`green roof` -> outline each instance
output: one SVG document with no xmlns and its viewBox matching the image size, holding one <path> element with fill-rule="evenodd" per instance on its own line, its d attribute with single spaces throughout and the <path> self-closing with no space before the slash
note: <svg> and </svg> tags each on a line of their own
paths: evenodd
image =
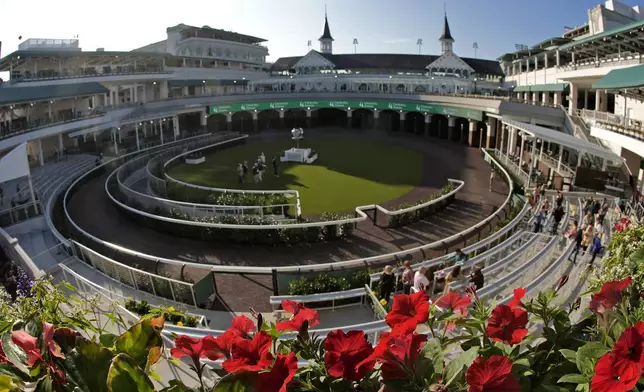
<svg viewBox="0 0 644 392">
<path fill-rule="evenodd" d="M 623 32 L 627 32 L 644 26 L 644 20 L 641 20 L 630 23 L 626 25 L 611 29 L 577 40 L 575 40 L 567 44 L 565 44 L 559 47 L 560 50 L 566 50 L 579 45 L 603 38 L 615 35 Z"/>
<path fill-rule="evenodd" d="M 513 90 L 513 92 L 529 92 L 531 86 L 516 86 Z"/>
<path fill-rule="evenodd" d="M 606 75 L 595 83 L 593 84 L 592 88 L 597 89 L 615 90 L 618 89 L 634 88 L 644 86 L 644 65 L 638 65 L 632 67 L 621 69 L 612 70 Z"/>
<path fill-rule="evenodd" d="M 0 88 L 0 105 L 5 105 L 21 103 L 42 101 L 55 99 L 79 97 L 96 94 L 103 94 L 110 91 L 99 83 L 76 83 L 74 84 L 48 85 L 43 86 L 21 87 L 6 87 Z"/>
</svg>

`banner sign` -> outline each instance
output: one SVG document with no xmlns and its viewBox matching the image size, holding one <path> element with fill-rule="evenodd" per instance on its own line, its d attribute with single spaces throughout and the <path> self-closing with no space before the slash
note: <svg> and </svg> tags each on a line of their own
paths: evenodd
<svg viewBox="0 0 644 392">
<path fill-rule="evenodd" d="M 219 105 L 211 105 L 209 108 L 209 114 L 225 114 L 244 111 L 282 110 L 293 109 L 318 109 L 322 108 L 355 109 L 388 110 L 408 112 L 415 112 L 431 114 L 438 114 L 480 121 L 483 119 L 483 111 L 429 103 L 398 102 L 379 100 L 287 100 L 281 101 L 267 101 L 257 102 L 235 103 Z"/>
</svg>

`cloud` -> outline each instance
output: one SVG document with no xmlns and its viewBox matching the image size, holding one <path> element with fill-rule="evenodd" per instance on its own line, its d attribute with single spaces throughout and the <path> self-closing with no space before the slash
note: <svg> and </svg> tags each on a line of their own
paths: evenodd
<svg viewBox="0 0 644 392">
<path fill-rule="evenodd" d="M 408 38 L 393 38 L 391 39 L 387 39 L 383 41 L 383 43 L 388 44 L 401 44 L 406 43 L 412 41 Z"/>
</svg>

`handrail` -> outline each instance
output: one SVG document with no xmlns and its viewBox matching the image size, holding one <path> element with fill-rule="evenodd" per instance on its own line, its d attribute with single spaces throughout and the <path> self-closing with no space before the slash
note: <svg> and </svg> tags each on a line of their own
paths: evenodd
<svg viewBox="0 0 644 392">
<path fill-rule="evenodd" d="M 13 261 L 19 264 L 22 269 L 33 279 L 39 278 L 45 275 L 44 271 L 37 267 L 29 256 L 24 250 L 17 239 L 9 235 L 4 229 L 0 227 L 0 245 L 4 250 L 5 254 Z"/>
<path fill-rule="evenodd" d="M 364 288 L 356 288 L 358 289 L 345 290 L 336 292 L 320 293 L 305 295 L 292 295 L 270 296 L 269 301 L 271 305 L 276 305 L 285 300 L 290 300 L 302 303 L 321 302 L 336 299 L 344 299 L 362 296 L 366 295 Z"/>
</svg>

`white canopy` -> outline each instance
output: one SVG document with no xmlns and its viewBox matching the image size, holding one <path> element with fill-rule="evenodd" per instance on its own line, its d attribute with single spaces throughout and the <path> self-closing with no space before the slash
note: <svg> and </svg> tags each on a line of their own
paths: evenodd
<svg viewBox="0 0 644 392">
<path fill-rule="evenodd" d="M 556 144 L 578 151 L 610 161 L 614 164 L 621 163 L 625 160 L 621 156 L 616 154 L 610 150 L 593 143 L 583 140 L 562 132 L 533 124 L 524 123 L 519 121 L 502 119 L 502 123 L 506 125 L 522 131 L 533 137 L 552 143 Z"/>
<path fill-rule="evenodd" d="M 0 159 L 0 183 L 2 183 L 30 175 L 30 170 L 28 161 L 26 148 L 27 144 L 26 143 L 22 143 Z"/>
</svg>

